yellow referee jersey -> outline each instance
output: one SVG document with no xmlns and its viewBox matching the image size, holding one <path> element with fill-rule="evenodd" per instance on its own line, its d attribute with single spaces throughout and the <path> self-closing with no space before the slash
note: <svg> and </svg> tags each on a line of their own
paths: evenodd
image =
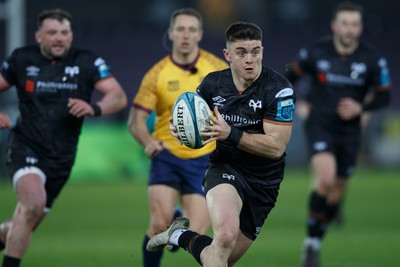
<svg viewBox="0 0 400 267">
<path fill-rule="evenodd" d="M 195 92 L 197 87 L 205 76 L 211 72 L 228 68 L 227 63 L 214 55 L 200 48 L 200 53 L 192 71 L 186 70 L 172 61 L 170 56 L 166 56 L 158 62 L 145 74 L 138 91 L 133 101 L 134 107 L 145 110 L 150 114 L 153 109 L 156 113 L 156 119 L 153 134 L 155 139 L 164 141 L 167 145 L 171 153 L 180 158 L 186 159 L 199 157 L 209 153 L 215 149 L 215 142 L 207 145 L 199 149 L 192 149 L 178 143 L 172 136 L 169 129 L 169 123 L 168 119 L 172 116 L 172 109 L 175 101 L 179 95 L 185 92 Z"/>
</svg>

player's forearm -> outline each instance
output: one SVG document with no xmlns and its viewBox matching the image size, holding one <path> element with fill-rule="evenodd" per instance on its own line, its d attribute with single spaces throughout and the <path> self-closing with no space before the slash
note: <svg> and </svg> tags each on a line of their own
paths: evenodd
<svg viewBox="0 0 400 267">
<path fill-rule="evenodd" d="M 130 119 L 128 123 L 128 127 L 129 131 L 136 141 L 138 142 L 144 147 L 151 142 L 155 138 L 153 138 L 148 130 L 147 125 L 143 122 L 134 121 Z"/>
<path fill-rule="evenodd" d="M 10 86 L 10 85 L 0 73 L 0 92 L 5 90 L 9 88 Z"/>
<path fill-rule="evenodd" d="M 372 111 L 386 106 L 389 105 L 390 101 L 390 91 L 386 91 L 382 92 L 376 93 L 372 101 L 363 105 L 363 111 Z"/>
<path fill-rule="evenodd" d="M 98 103 L 101 109 L 101 114 L 103 115 L 107 115 L 112 114 L 119 111 L 123 109 L 127 106 L 127 98 L 125 93 L 121 90 L 116 90 L 110 92 L 103 96 L 103 98 Z"/>
<path fill-rule="evenodd" d="M 281 158 L 285 151 L 287 143 L 285 138 L 280 137 L 278 138 L 270 135 L 262 134 L 252 134 L 244 133 L 239 143 L 238 148 L 249 153 L 254 154 L 259 156 L 273 159 L 277 159 Z"/>
</svg>

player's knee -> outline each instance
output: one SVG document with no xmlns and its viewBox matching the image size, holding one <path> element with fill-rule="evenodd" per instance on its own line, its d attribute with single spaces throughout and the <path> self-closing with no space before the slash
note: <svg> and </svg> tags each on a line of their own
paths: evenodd
<svg viewBox="0 0 400 267">
<path fill-rule="evenodd" d="M 1 224 L 0 225 L 0 241 L 5 241 L 9 230 L 12 226 L 12 221 L 6 221 Z"/>
<path fill-rule="evenodd" d="M 171 223 L 172 222 L 172 218 L 170 219 L 162 218 L 160 218 L 156 220 L 151 220 L 150 230 L 155 233 L 159 233 L 167 229 Z"/>
<path fill-rule="evenodd" d="M 42 216 L 43 216 L 45 204 L 37 202 L 38 203 L 30 203 L 32 204 L 22 206 L 19 218 L 21 222 L 30 226 L 33 227 L 41 217 Z"/>
<path fill-rule="evenodd" d="M 222 229 L 214 233 L 214 240 L 216 241 L 216 245 L 220 246 L 223 249 L 233 249 L 234 246 L 237 238 L 237 233 L 228 229 Z"/>
<path fill-rule="evenodd" d="M 317 183 L 318 188 L 320 189 L 319 191 L 325 192 L 329 192 L 333 190 L 334 186 L 334 179 L 331 177 L 320 177 Z"/>
</svg>

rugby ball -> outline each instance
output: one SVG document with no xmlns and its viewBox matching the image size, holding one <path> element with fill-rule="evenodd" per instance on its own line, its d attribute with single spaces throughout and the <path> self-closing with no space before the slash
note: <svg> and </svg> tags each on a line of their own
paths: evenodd
<svg viewBox="0 0 400 267">
<path fill-rule="evenodd" d="M 173 125 L 176 127 L 178 136 L 179 136 L 183 144 L 190 148 L 197 149 L 203 147 L 203 140 L 199 133 L 205 130 L 204 129 L 206 125 L 212 125 L 212 121 L 207 117 L 212 114 L 211 110 L 206 102 L 202 97 L 195 93 L 187 92 L 180 95 L 175 102 L 172 112 Z"/>
</svg>

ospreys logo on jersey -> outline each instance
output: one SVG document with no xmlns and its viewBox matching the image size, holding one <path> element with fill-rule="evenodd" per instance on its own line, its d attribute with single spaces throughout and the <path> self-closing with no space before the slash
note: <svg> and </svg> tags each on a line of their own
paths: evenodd
<svg viewBox="0 0 400 267">
<path fill-rule="evenodd" d="M 282 100 L 278 102 L 277 103 L 277 107 L 276 120 L 287 122 L 289 122 L 293 120 L 293 112 L 295 108 L 294 101 L 295 100 L 291 98 L 289 99 Z"/>
<path fill-rule="evenodd" d="M 77 66 L 66 66 L 64 72 L 67 76 L 69 74 L 71 78 L 75 75 L 78 75 L 79 73 L 79 67 Z"/>
<path fill-rule="evenodd" d="M 351 65 L 351 72 L 350 76 L 352 79 L 356 79 L 360 76 L 359 75 L 366 72 L 367 68 L 366 64 L 362 62 L 358 63 L 359 62 L 353 62 Z"/>
<path fill-rule="evenodd" d="M 262 101 L 260 100 L 254 101 L 256 100 L 251 99 L 249 102 L 249 107 L 252 107 L 255 113 L 256 111 L 256 109 L 259 108 L 261 109 L 262 107 Z"/>
</svg>

